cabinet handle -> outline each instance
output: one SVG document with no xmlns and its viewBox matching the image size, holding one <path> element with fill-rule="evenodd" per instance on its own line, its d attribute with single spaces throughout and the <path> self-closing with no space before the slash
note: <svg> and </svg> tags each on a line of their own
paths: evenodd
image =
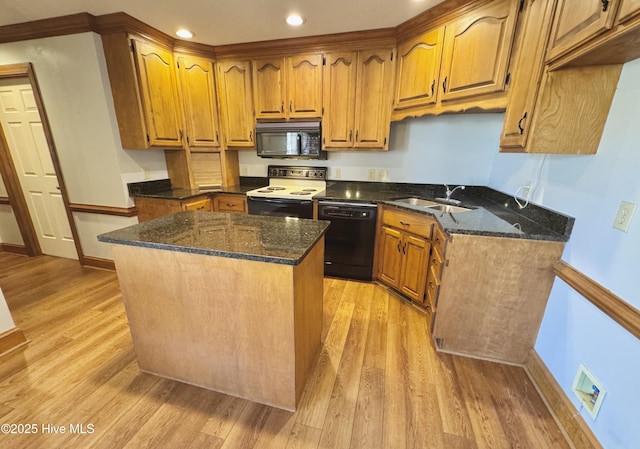
<svg viewBox="0 0 640 449">
<path fill-rule="evenodd" d="M 352 140 L 353 133 L 351 129 L 349 133 L 349 142 L 353 141 Z"/>
<path fill-rule="evenodd" d="M 602 6 L 602 11 L 605 12 L 607 11 L 609 4 L 609 0 L 601 0 Z"/>
<path fill-rule="evenodd" d="M 432 263 L 435 265 L 437 265 L 437 259 L 433 258 L 435 259 L 432 259 Z"/>
<path fill-rule="evenodd" d="M 281 104 L 281 112 L 284 112 L 284 101 L 282 101 Z"/>
<path fill-rule="evenodd" d="M 405 242 L 402 248 L 403 255 L 404 254 L 406 254 L 406 248 L 407 244 Z"/>
<path fill-rule="evenodd" d="M 431 280 L 428 284 L 429 288 L 434 288 L 433 282 Z"/>
<path fill-rule="evenodd" d="M 290 100 L 289 109 L 291 113 L 292 111 L 292 100 Z"/>
<path fill-rule="evenodd" d="M 226 206 L 228 207 L 232 207 L 235 205 L 232 203 L 226 203 Z"/>
<path fill-rule="evenodd" d="M 445 77 L 445 78 L 442 85 L 443 87 L 443 92 L 446 93 L 447 89 L 447 77 Z"/>
<path fill-rule="evenodd" d="M 407 222 L 400 221 L 400 224 L 403 226 L 408 226 L 406 227 L 410 226 L 410 223 L 405 223 Z"/>
<path fill-rule="evenodd" d="M 249 138 L 250 141 L 253 142 L 253 135 L 252 131 L 250 131 Z"/>
<path fill-rule="evenodd" d="M 440 245 L 441 242 L 439 238 L 436 238 L 435 240 L 436 244 Z"/>
<path fill-rule="evenodd" d="M 398 252 L 401 252 L 401 243 L 399 240 L 397 247 Z"/>
<path fill-rule="evenodd" d="M 521 118 L 518 123 L 519 134 L 522 135 L 524 132 L 524 128 L 522 127 L 522 123 L 526 118 L 527 116 L 527 112 L 524 112 L 523 116 Z"/>
<path fill-rule="evenodd" d="M 432 82 L 431 87 L 431 95 L 433 96 L 435 92 L 435 78 Z"/>
<path fill-rule="evenodd" d="M 183 130 L 180 129 L 179 132 L 179 136 L 181 141 L 183 138 L 183 134 L 184 136 Z"/>
<path fill-rule="evenodd" d="M 359 142 L 359 132 L 357 129 L 355 136 L 356 143 L 358 140 Z"/>
<path fill-rule="evenodd" d="M 216 141 L 220 140 L 219 139 L 218 131 L 217 130 L 215 136 L 216 134 Z"/>
</svg>

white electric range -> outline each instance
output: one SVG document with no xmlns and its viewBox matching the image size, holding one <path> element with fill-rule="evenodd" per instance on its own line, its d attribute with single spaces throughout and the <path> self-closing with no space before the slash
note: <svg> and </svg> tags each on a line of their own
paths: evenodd
<svg viewBox="0 0 640 449">
<path fill-rule="evenodd" d="M 326 191 L 326 181 L 327 167 L 268 166 L 269 185 L 247 192 L 249 214 L 296 217 L 303 218 L 313 218 L 313 197 L 322 194 Z"/>
</svg>

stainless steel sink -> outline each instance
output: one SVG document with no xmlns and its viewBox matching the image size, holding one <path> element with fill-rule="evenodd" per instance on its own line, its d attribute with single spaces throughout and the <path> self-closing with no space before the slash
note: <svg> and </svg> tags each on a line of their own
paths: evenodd
<svg viewBox="0 0 640 449">
<path fill-rule="evenodd" d="M 433 201 L 425 200 L 420 198 L 414 197 L 407 197 L 409 198 L 405 198 L 395 199 L 395 201 L 408 204 L 410 205 L 422 207 L 428 207 L 437 206 L 440 204 L 438 203 Z"/>
<path fill-rule="evenodd" d="M 427 209 L 431 209 L 435 211 L 440 211 L 446 213 L 453 213 L 469 211 L 474 209 L 453 205 L 448 205 L 416 197 L 409 197 L 396 199 L 393 201 L 395 201 L 407 204 L 414 206 L 423 207 Z"/>
<path fill-rule="evenodd" d="M 474 210 L 469 208 L 459 206 L 451 205 L 447 205 L 439 204 L 441 205 L 432 206 L 428 206 L 429 209 L 432 209 L 444 212 L 445 213 L 449 213 L 464 212 Z"/>
</svg>

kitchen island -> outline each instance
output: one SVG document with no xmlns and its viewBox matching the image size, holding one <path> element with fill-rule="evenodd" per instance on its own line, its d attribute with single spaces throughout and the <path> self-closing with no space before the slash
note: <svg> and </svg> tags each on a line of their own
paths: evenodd
<svg viewBox="0 0 640 449">
<path fill-rule="evenodd" d="M 98 236 L 99 241 L 113 243 L 113 255 L 139 366 L 143 371 L 288 410 L 294 411 L 321 345 L 323 283 L 324 235 L 329 222 L 209 212 L 189 211 L 163 217 Z"/>
</svg>

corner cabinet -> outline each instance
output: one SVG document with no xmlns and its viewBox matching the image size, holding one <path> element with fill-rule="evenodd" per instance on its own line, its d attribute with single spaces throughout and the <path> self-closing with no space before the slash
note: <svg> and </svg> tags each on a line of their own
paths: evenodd
<svg viewBox="0 0 640 449">
<path fill-rule="evenodd" d="M 177 57 L 180 86 L 183 100 L 185 115 L 187 145 L 194 150 L 202 148 L 220 148 L 220 136 L 218 128 L 218 119 L 213 62 L 207 59 L 185 55 L 181 55 Z"/>
<path fill-rule="evenodd" d="M 257 119 L 321 118 L 322 112 L 322 71 L 323 56 L 319 54 L 303 54 L 278 58 L 257 59 L 252 61 L 253 73 L 253 85 L 254 101 Z"/>
<path fill-rule="evenodd" d="M 501 152 L 553 153 L 568 154 L 591 154 L 596 153 L 614 95 L 622 65 L 608 65 L 573 67 L 552 71 L 545 64 L 545 51 L 549 36 L 553 12 L 553 2 L 536 2 L 526 2 L 522 34 L 514 66 L 514 72 L 500 144 Z"/>
<path fill-rule="evenodd" d="M 376 50 L 364 50 L 353 52 L 330 53 L 326 55 L 323 94 L 324 98 L 323 135 L 323 148 L 327 150 L 338 149 L 387 150 L 388 146 L 392 92 L 391 88 L 394 75 L 394 48 L 385 48 Z"/>
<path fill-rule="evenodd" d="M 391 208 L 382 208 L 382 215 L 381 225 L 378 235 L 378 279 L 401 293 L 412 300 L 422 305 L 426 304 L 426 284 L 429 261 L 434 220 L 424 215 L 414 214 Z"/>
<path fill-rule="evenodd" d="M 253 133 L 254 129 L 254 119 L 251 80 L 251 63 L 247 60 L 230 61 L 225 60 L 216 62 L 217 72 L 218 90 L 225 142 L 227 147 L 253 148 L 255 144 Z"/>
<path fill-rule="evenodd" d="M 102 34 L 102 39 L 122 145 L 127 149 L 166 148 L 181 148 L 183 144 L 182 112 L 178 94 L 173 54 L 171 50 L 131 36 L 125 33 Z"/>
</svg>

